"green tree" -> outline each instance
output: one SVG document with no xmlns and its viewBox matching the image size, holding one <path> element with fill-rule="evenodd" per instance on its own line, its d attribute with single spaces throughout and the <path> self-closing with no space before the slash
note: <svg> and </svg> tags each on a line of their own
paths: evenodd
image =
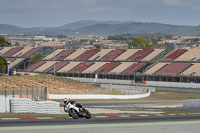
<svg viewBox="0 0 200 133">
<path fill-rule="evenodd" d="M 45 55 L 38 53 L 40 54 L 36 54 L 36 55 L 31 57 L 31 61 L 32 63 L 36 63 L 36 62 L 41 60 L 44 56 Z"/>
<path fill-rule="evenodd" d="M 11 46 L 11 43 L 7 41 L 4 37 L 0 36 L 0 46 Z"/>
<path fill-rule="evenodd" d="M 135 37 L 133 41 L 130 45 L 129 43 L 129 48 L 150 48 L 152 45 L 149 40 L 147 40 L 141 37 L 137 37 L 136 39 Z"/>
<path fill-rule="evenodd" d="M 6 71 L 7 66 L 7 62 L 5 58 L 1 56 L 0 57 L 0 73 L 3 73 L 3 71 Z"/>
</svg>

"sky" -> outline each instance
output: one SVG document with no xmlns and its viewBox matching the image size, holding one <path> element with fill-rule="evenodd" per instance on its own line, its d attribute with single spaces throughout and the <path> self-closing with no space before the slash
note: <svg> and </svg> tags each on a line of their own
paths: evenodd
<svg viewBox="0 0 200 133">
<path fill-rule="evenodd" d="M 155 22 L 168 24 L 183 25 L 193 25 L 195 26 L 200 25 L 200 0 L 0 0 L 0 24 L 10 24 L 22 27 L 52 27 L 61 26 L 65 24 L 81 20 L 111 21 L 125 21 L 148 22 Z"/>
</svg>

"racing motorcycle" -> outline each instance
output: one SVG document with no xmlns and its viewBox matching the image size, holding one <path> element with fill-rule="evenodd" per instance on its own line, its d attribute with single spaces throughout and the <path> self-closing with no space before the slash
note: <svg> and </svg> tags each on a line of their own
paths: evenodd
<svg viewBox="0 0 200 133">
<path fill-rule="evenodd" d="M 91 118 L 91 114 L 88 110 L 84 108 L 82 104 L 78 103 L 75 101 L 67 101 L 65 102 L 64 100 L 64 111 L 67 112 L 68 112 L 69 116 L 73 118 L 74 119 L 82 118 L 86 117 L 84 118 L 89 119 Z"/>
</svg>

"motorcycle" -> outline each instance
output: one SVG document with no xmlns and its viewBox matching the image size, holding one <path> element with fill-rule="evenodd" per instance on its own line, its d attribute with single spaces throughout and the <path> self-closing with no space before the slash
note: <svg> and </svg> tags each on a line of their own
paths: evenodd
<svg viewBox="0 0 200 133">
<path fill-rule="evenodd" d="M 91 114 L 88 110 L 83 107 L 83 105 L 74 101 L 68 101 L 64 106 L 64 111 L 67 112 L 68 112 L 69 116 L 73 118 L 74 119 L 82 118 L 86 117 L 84 118 L 89 119 L 91 118 Z"/>
</svg>

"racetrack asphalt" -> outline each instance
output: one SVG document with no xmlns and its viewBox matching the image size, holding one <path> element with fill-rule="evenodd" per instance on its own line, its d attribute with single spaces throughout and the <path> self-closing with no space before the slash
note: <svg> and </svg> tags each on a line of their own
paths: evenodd
<svg viewBox="0 0 200 133">
<path fill-rule="evenodd" d="M 76 120 L 72 119 L 51 119 L 36 120 L 32 119 L 20 120 L 8 120 L 0 121 L 0 133 L 67 133 L 103 133 L 101 132 L 108 133 L 147 133 L 145 132 L 152 133 L 170 133 L 168 132 L 177 133 L 199 133 L 200 129 L 200 115 L 188 115 L 162 116 L 140 117 L 117 117 L 97 118 L 93 118 L 89 120 L 85 119 L 80 119 Z"/>
</svg>

